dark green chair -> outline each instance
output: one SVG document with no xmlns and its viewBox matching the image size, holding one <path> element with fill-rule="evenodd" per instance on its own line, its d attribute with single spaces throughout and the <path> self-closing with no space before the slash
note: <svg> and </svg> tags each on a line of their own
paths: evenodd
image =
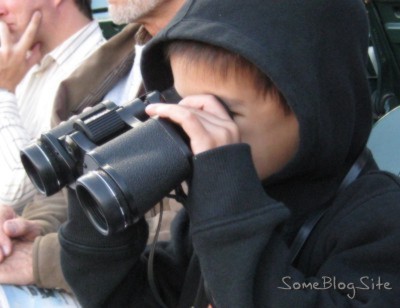
<svg viewBox="0 0 400 308">
<path fill-rule="evenodd" d="M 372 93 L 372 104 L 375 121 L 383 116 L 392 109 L 400 105 L 400 9 L 400 0 L 364 0 L 367 9 L 370 25 L 370 40 L 371 44 L 370 51 L 370 64 L 368 68 L 370 75 L 370 82 Z"/>
</svg>

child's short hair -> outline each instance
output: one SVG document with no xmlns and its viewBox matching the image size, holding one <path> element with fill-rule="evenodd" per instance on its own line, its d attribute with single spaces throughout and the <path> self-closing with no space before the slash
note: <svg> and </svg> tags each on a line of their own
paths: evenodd
<svg viewBox="0 0 400 308">
<path fill-rule="evenodd" d="M 272 95 L 276 97 L 282 105 L 287 113 L 292 112 L 284 97 L 269 77 L 253 64 L 240 55 L 230 52 L 223 48 L 205 43 L 187 40 L 176 40 L 167 44 L 165 51 L 166 58 L 170 59 L 172 55 L 176 55 L 178 54 L 188 59 L 188 64 L 192 64 L 194 65 L 200 62 L 205 63 L 214 68 L 215 72 L 220 75 L 221 78 L 226 78 L 229 70 L 232 69 L 238 74 L 243 74 L 244 71 L 254 78 L 254 86 L 259 90 L 261 95 Z"/>
</svg>

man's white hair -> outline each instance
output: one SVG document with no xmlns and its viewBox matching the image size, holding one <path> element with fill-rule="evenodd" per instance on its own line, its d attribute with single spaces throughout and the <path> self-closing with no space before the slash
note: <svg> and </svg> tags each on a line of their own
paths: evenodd
<svg viewBox="0 0 400 308">
<path fill-rule="evenodd" d="M 109 4 L 109 13 L 111 18 L 115 24 L 124 24 L 136 22 L 137 20 L 151 12 L 161 3 L 166 0 L 126 0 L 122 3 L 116 4 Z"/>
</svg>

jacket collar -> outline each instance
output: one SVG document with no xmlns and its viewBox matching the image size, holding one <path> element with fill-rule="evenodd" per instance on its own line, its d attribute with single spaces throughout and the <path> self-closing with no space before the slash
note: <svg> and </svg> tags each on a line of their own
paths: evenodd
<svg viewBox="0 0 400 308">
<path fill-rule="evenodd" d="M 55 98 L 51 124 L 54 126 L 75 114 L 79 114 L 85 107 L 92 106 L 100 102 L 108 91 L 125 75 L 129 72 L 133 64 L 135 52 L 136 35 L 141 26 L 132 24 L 127 26 L 119 33 L 110 39 L 87 59 L 65 80 L 60 85 Z"/>
</svg>

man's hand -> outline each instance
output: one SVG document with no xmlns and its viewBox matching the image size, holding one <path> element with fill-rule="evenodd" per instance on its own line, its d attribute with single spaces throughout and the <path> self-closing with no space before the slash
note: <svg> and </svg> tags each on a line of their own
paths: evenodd
<svg viewBox="0 0 400 308">
<path fill-rule="evenodd" d="M 33 242 L 35 238 L 41 234 L 41 227 L 37 222 L 18 217 L 12 208 L 8 206 L 0 206 L 0 261 L 1 263 L 4 259 L 12 254 L 13 246 L 16 242 L 11 239 L 18 239 L 18 241 L 28 241 Z"/>
<path fill-rule="evenodd" d="M 12 207 L 3 205 L 0 205 L 0 258 L 0 262 L 4 260 L 4 258 L 10 255 L 12 248 L 12 244 L 11 240 L 7 234 L 4 231 L 3 227 L 5 222 L 11 219 L 13 219 L 17 217 L 17 216 Z"/>
<path fill-rule="evenodd" d="M 13 243 L 13 250 L 11 255 L 3 261 L 0 265 L 0 283 L 5 284 L 9 284 L 24 285 L 33 284 L 33 270 L 32 257 L 33 243 L 18 240 Z"/>
<path fill-rule="evenodd" d="M 39 44 L 34 44 L 34 40 L 41 20 L 41 12 L 35 12 L 32 17 L 28 26 L 18 42 L 14 42 L 7 26 L 4 22 L 0 22 L 0 87 L 14 93 L 15 89 L 18 84 L 23 78 L 30 68 L 39 61 L 41 57 L 40 46 Z"/>
</svg>

